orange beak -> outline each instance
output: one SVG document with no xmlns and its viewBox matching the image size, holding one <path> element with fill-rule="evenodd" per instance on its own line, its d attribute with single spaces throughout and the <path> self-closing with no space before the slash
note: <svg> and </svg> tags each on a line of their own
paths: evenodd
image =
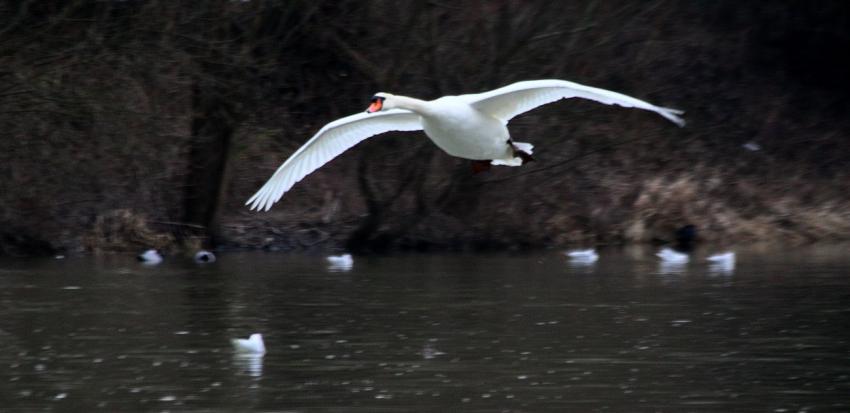
<svg viewBox="0 0 850 413">
<path fill-rule="evenodd" d="M 382 99 L 376 99 L 371 102 L 371 103 L 366 112 L 368 113 L 372 113 L 380 111 L 382 109 L 382 105 L 383 103 Z"/>
</svg>

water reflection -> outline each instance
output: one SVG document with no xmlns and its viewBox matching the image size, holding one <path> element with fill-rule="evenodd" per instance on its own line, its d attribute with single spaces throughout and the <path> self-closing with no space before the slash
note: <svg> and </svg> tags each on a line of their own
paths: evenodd
<svg viewBox="0 0 850 413">
<path fill-rule="evenodd" d="M 658 268 L 657 272 L 660 274 L 671 275 L 675 275 L 682 274 L 686 272 L 688 266 L 688 262 L 670 261 L 666 261 L 662 260 L 658 262 Z"/>
<path fill-rule="evenodd" d="M 232 358 L 234 366 L 237 368 L 237 374 L 249 376 L 254 378 L 258 378 L 262 376 L 263 368 L 263 362 L 264 358 L 263 355 L 257 354 L 245 354 L 235 353 Z"/>
<path fill-rule="evenodd" d="M 423 255 L 371 257 L 350 268 L 345 276 L 329 274 L 320 257 L 264 254 L 233 254 L 221 256 L 213 267 L 167 261 L 151 269 L 119 257 L 33 261 L 0 261 L 0 391 L 5 411 L 354 411 L 639 411 L 850 411 L 846 319 L 850 311 L 850 262 L 843 251 L 742 252 L 733 277 L 717 278 L 718 271 L 702 259 L 687 266 L 661 267 L 649 249 L 624 253 L 606 250 L 587 277 L 559 252 L 528 255 Z M 228 340 L 255 330 L 269 335 L 269 356 L 235 356 Z"/>
<path fill-rule="evenodd" d="M 447 354 L 437 349 L 436 346 L 437 339 L 428 339 L 424 345 L 421 351 L 422 357 L 423 359 L 428 360 L 436 358 L 437 357 Z"/>
<path fill-rule="evenodd" d="M 731 276 L 734 274 L 735 267 L 735 263 L 726 261 L 726 262 L 723 261 L 719 262 L 713 262 L 709 263 L 708 270 L 709 273 L 714 275 Z"/>
</svg>

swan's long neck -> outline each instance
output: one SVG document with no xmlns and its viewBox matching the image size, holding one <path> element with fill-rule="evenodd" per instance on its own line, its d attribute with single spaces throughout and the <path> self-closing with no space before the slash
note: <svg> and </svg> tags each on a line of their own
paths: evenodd
<svg viewBox="0 0 850 413">
<path fill-rule="evenodd" d="M 417 113 L 421 115 L 428 115 L 431 111 L 428 102 L 418 99 L 404 96 L 396 95 L 392 96 L 394 107 L 395 107 L 412 111 Z"/>
</svg>

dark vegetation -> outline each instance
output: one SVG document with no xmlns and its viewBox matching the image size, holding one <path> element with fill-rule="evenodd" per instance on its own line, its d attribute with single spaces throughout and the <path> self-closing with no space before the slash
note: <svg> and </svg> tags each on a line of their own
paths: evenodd
<svg viewBox="0 0 850 413">
<path fill-rule="evenodd" d="M 0 3 L 0 254 L 194 247 L 199 244 L 270 249 L 516 248 L 576 244 L 643 242 L 670 238 L 678 226 L 695 223 L 703 240 L 726 243 L 761 241 L 803 242 L 850 239 L 850 75 L 850 3 L 842 1 L 635 1 L 631 2 L 407 1 L 24 1 Z M 574 100 L 547 106 L 513 120 L 512 135 L 537 146 L 536 162 L 522 168 L 500 168 L 472 176 L 468 162 L 441 153 L 420 134 L 389 134 L 365 142 L 303 180 L 268 213 L 249 212 L 242 204 L 292 152 L 326 122 L 364 109 L 373 92 L 384 91 L 426 98 L 488 90 L 517 80 L 561 78 L 619 91 L 662 105 L 687 110 L 688 127 L 679 129 L 654 114 Z M 759 152 L 741 148 L 750 141 L 762 146 Z"/>
</svg>

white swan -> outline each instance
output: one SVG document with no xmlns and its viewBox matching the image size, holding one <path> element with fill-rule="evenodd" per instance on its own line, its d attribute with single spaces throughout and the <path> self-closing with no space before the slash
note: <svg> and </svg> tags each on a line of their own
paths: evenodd
<svg viewBox="0 0 850 413">
<path fill-rule="evenodd" d="M 580 250 L 575 250 L 567 252 L 566 254 L 573 262 L 590 263 L 596 262 L 598 259 L 598 255 L 595 250 L 591 248 L 592 249 Z"/>
<path fill-rule="evenodd" d="M 366 113 L 356 114 L 339 119 L 326 125 L 282 164 L 265 184 L 246 203 L 251 209 L 268 210 L 296 183 L 307 175 L 358 143 L 372 136 L 391 131 L 423 131 L 439 147 L 450 155 L 475 161 L 475 170 L 485 170 L 491 165 L 519 166 L 530 160 L 533 146 L 527 143 L 512 141 L 506 125 L 515 116 L 545 104 L 567 98 L 579 97 L 607 104 L 653 111 L 680 126 L 686 122 L 678 116 L 682 111 L 658 106 L 620 93 L 561 80 L 534 80 L 519 82 L 484 93 L 455 96 L 446 96 L 430 101 L 378 92 L 372 99 Z"/>
<path fill-rule="evenodd" d="M 664 248 L 656 254 L 662 261 L 662 262 L 674 264 L 683 264 L 689 262 L 689 255 L 675 251 L 669 248 Z"/>
<path fill-rule="evenodd" d="M 237 338 L 235 339 L 230 339 L 236 353 L 245 354 L 264 355 L 266 351 L 263 339 L 261 334 L 256 333 L 251 335 L 248 339 Z"/>
</svg>

